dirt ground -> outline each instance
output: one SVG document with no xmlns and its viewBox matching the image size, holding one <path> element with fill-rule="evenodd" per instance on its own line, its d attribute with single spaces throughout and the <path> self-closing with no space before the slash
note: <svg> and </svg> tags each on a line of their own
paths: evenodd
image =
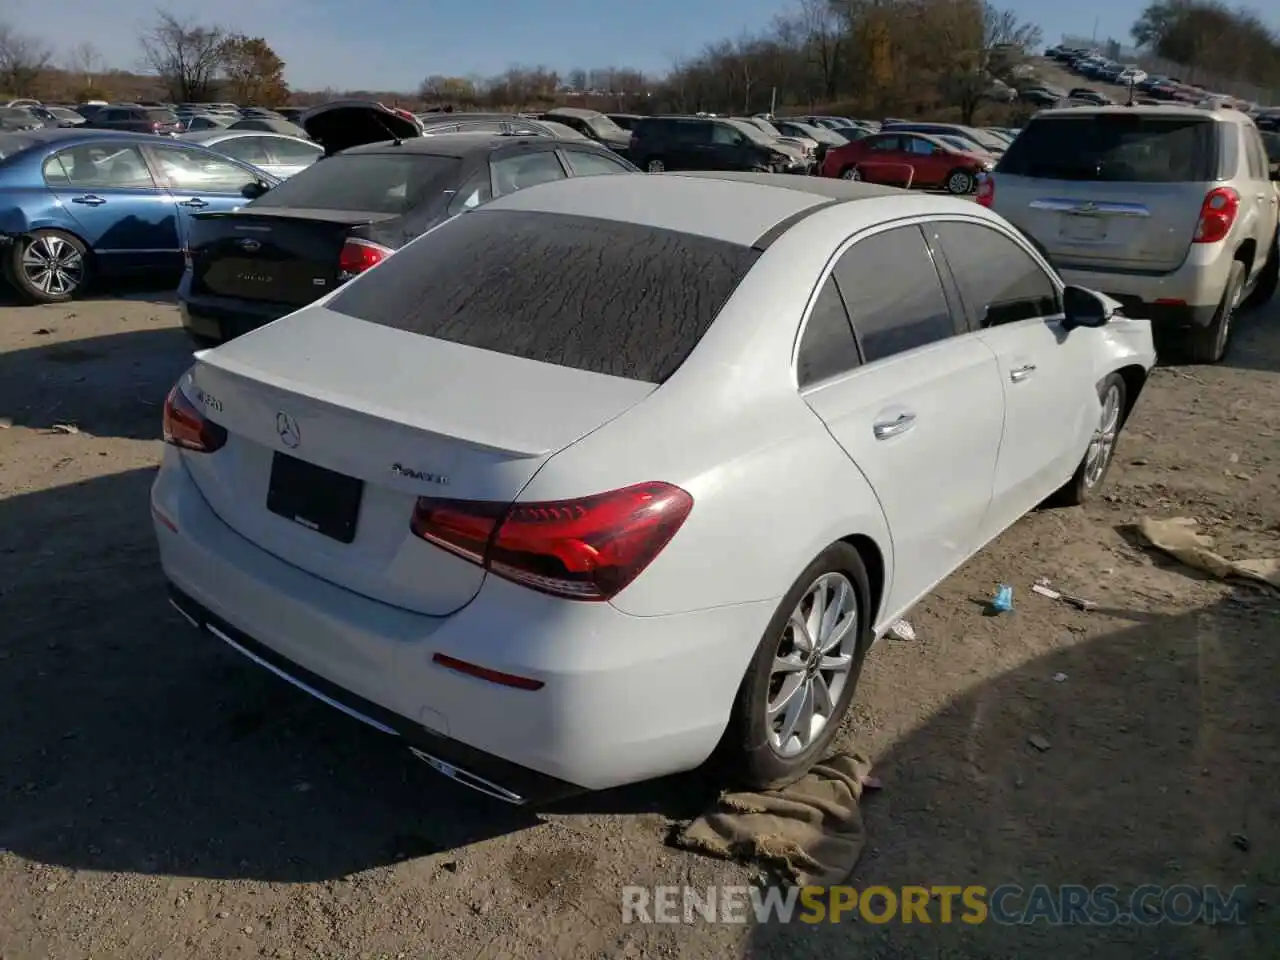
<svg viewBox="0 0 1280 960">
<path fill-rule="evenodd" d="M 871 654 L 845 740 L 873 759 L 884 786 L 864 803 L 870 845 L 853 878 L 857 884 L 1244 884 L 1249 890 L 1243 925 L 1082 928 L 916 925 L 621 925 L 621 885 L 747 883 L 754 871 L 672 850 L 665 836 L 708 801 L 707 783 L 692 775 L 584 798 L 532 816 L 489 801 L 440 778 L 386 739 L 288 687 L 210 639 L 194 634 L 165 602 L 147 509 L 163 395 L 190 359 L 169 298 L 137 294 L 49 308 L 0 307 L 0 752 L 0 956 L 3 960 L 190 957 L 569 958 L 1039 957 L 1277 957 L 1280 948 L 1280 774 L 1276 714 L 1280 677 L 1280 599 L 1203 578 L 1138 546 L 1127 527 L 1143 516 L 1199 518 L 1233 558 L 1280 554 L 1280 304 L 1243 318 L 1229 359 L 1218 368 L 1157 370 L 1122 441 L 1107 498 L 1093 507 L 1027 516 L 911 613 L 918 640 L 884 642 Z M 1030 593 L 1039 576 L 1100 605 L 1082 613 Z M 1015 586 L 1015 613 L 986 617 L 982 605 L 999 582 Z"/>
</svg>

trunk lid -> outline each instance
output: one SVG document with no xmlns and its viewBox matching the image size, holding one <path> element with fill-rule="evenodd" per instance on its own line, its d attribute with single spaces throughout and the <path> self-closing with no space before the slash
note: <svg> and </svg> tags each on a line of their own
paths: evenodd
<svg viewBox="0 0 1280 960">
<path fill-rule="evenodd" d="M 995 210 L 1036 239 L 1061 269 L 1134 269 L 1169 272 L 1182 264 L 1190 249 L 1203 200 L 1215 184 L 1220 166 L 1214 121 L 1186 115 L 1161 117 L 1122 109 L 1081 115 L 1049 114 L 1033 120 L 994 169 Z"/>
<path fill-rule="evenodd" d="M 409 526 L 417 496 L 512 501 L 549 457 L 650 395 L 656 385 L 516 358 L 366 322 L 315 305 L 199 356 L 184 390 L 200 396 L 213 418 L 230 432 L 227 445 L 214 455 L 186 455 L 183 461 L 207 501 L 224 522 L 262 549 L 308 572 L 364 596 L 429 615 L 445 616 L 467 605 L 485 578 L 483 569 L 414 537 Z"/>
<path fill-rule="evenodd" d="M 192 292 L 298 306 L 309 304 L 339 285 L 339 260 L 343 245 L 349 237 L 362 235 L 368 226 L 394 219 L 396 215 L 332 210 L 312 210 L 247 207 L 237 211 L 203 213 L 191 218 L 189 245 L 192 275 Z"/>
<path fill-rule="evenodd" d="M 422 135 L 422 126 L 410 113 L 400 112 L 376 101 L 358 100 L 339 100 L 320 105 L 309 110 L 299 119 L 299 124 L 311 139 L 323 146 L 327 155 L 364 144 L 417 137 Z"/>
</svg>

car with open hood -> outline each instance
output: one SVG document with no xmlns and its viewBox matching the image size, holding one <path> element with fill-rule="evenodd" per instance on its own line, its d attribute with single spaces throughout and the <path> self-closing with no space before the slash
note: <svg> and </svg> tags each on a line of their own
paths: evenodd
<svg viewBox="0 0 1280 960">
<path fill-rule="evenodd" d="M 199 342 L 223 342 L 302 308 L 390 257 L 394 252 L 446 220 L 531 185 L 575 176 L 636 172 L 627 161 L 598 144 L 516 132 L 484 131 L 424 136 L 418 119 L 373 102 L 345 101 L 317 108 L 301 118 L 309 136 L 326 151 L 321 159 L 237 210 L 193 218 L 186 265 L 178 292 L 184 327 Z"/>
</svg>

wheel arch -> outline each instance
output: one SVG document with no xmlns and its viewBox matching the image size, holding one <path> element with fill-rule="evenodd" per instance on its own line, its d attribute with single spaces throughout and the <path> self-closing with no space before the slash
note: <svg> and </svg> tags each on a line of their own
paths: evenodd
<svg viewBox="0 0 1280 960">
<path fill-rule="evenodd" d="M 1126 423 L 1137 402 L 1138 397 L 1149 377 L 1149 372 L 1139 364 L 1131 364 L 1119 368 L 1113 372 L 1123 379 L 1125 387 L 1125 405 L 1122 411 L 1121 424 Z"/>
<path fill-rule="evenodd" d="M 1255 239 L 1251 237 L 1244 240 L 1236 250 L 1233 259 L 1244 264 L 1246 271 L 1246 283 L 1253 275 L 1253 266 L 1256 258 L 1257 248 L 1257 243 Z"/>
<path fill-rule="evenodd" d="M 887 572 L 886 557 L 874 538 L 865 534 L 859 533 L 845 536 L 839 541 L 848 544 L 857 551 L 865 569 L 868 581 L 870 608 L 868 612 L 869 626 L 873 631 L 883 606 L 887 587 Z"/>
</svg>

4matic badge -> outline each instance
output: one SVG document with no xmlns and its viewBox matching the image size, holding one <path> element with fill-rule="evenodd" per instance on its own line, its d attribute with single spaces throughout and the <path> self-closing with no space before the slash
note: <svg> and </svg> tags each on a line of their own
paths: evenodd
<svg viewBox="0 0 1280 960">
<path fill-rule="evenodd" d="M 396 476 L 444 486 L 450 483 L 449 478 L 445 475 L 413 469 L 398 463 L 393 463 L 390 469 L 391 473 Z"/>
</svg>

